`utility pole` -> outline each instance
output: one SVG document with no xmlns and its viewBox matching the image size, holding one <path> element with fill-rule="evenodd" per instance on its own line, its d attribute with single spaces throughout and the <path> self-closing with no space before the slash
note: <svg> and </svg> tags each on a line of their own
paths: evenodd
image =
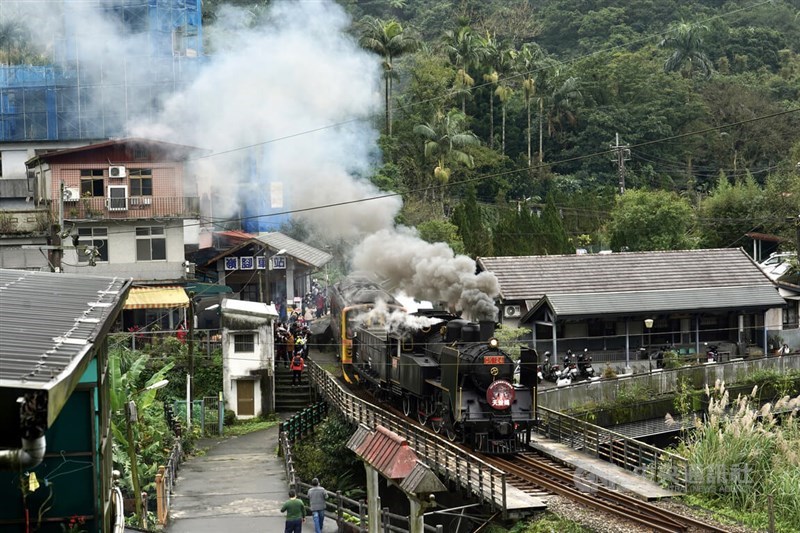
<svg viewBox="0 0 800 533">
<path fill-rule="evenodd" d="M 187 376 L 187 407 L 186 411 L 187 415 L 187 428 L 191 430 L 192 424 L 192 402 L 193 396 L 192 392 L 194 373 L 194 339 L 195 327 L 194 298 L 195 294 L 194 291 L 189 291 L 189 303 L 187 311 L 188 316 L 187 320 L 188 334 L 188 347 L 189 369 Z"/>
<path fill-rule="evenodd" d="M 617 132 L 616 137 L 615 144 L 610 145 L 610 148 L 616 152 L 616 158 L 619 180 L 619 193 L 622 195 L 625 191 L 625 161 L 630 159 L 631 154 L 629 144 L 621 145 L 619 135 Z"/>
<path fill-rule="evenodd" d="M 62 180 L 59 185 L 58 200 L 58 222 L 50 224 L 50 232 L 48 252 L 48 262 L 53 272 L 62 272 L 62 260 L 63 256 L 62 239 L 62 235 L 64 223 L 64 197 L 65 187 Z"/>
</svg>

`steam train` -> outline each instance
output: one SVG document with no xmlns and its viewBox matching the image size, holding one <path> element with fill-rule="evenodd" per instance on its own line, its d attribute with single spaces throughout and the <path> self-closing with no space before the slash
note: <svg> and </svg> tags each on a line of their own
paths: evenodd
<svg viewBox="0 0 800 533">
<path fill-rule="evenodd" d="M 333 305 L 336 296 L 332 297 L 332 322 L 339 322 L 342 335 L 342 363 L 344 372 L 350 382 L 358 381 L 374 391 L 379 399 L 402 406 L 403 412 L 453 441 L 460 441 L 483 453 L 500 455 L 516 453 L 527 447 L 535 421 L 536 353 L 532 350 L 524 350 L 521 359 L 520 386 L 513 383 L 515 363 L 494 338 L 494 322 L 473 323 L 448 313 L 431 312 L 402 316 L 405 312 L 396 300 L 385 301 L 386 293 L 367 280 L 347 280 L 344 286 L 335 289 L 340 297 L 351 296 L 349 305 Z M 374 313 L 375 307 L 384 305 L 390 314 Z M 407 327 L 408 322 L 415 323 L 414 327 Z M 369 302 L 371 297 L 380 299 Z"/>
</svg>

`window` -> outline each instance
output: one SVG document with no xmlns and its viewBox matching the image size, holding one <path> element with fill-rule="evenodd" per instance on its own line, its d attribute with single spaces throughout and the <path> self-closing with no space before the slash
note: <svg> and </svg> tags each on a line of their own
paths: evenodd
<svg viewBox="0 0 800 533">
<path fill-rule="evenodd" d="M 152 169 L 136 169 L 130 171 L 130 196 L 152 196 Z"/>
<path fill-rule="evenodd" d="M 137 261 L 147 261 L 166 260 L 166 241 L 164 227 L 153 226 L 155 227 L 136 227 L 136 245 Z"/>
<path fill-rule="evenodd" d="M 241 299 L 245 301 L 260 302 L 259 287 L 254 284 L 248 284 L 241 287 L 240 295 L 241 293 Z"/>
<path fill-rule="evenodd" d="M 251 353 L 255 352 L 256 337 L 254 333 L 239 333 L 234 335 L 234 353 Z"/>
<path fill-rule="evenodd" d="M 82 169 L 80 172 L 81 179 L 80 186 L 80 193 L 81 197 L 104 197 L 104 188 L 103 169 Z"/>
<path fill-rule="evenodd" d="M 89 262 L 91 256 L 86 253 L 84 246 L 90 246 L 95 247 L 99 255 L 95 256 L 95 260 L 105 262 L 109 261 L 109 252 L 107 228 L 95 227 L 78 228 L 78 235 L 79 239 L 78 246 L 82 247 L 77 250 L 79 262 L 84 263 Z"/>
</svg>

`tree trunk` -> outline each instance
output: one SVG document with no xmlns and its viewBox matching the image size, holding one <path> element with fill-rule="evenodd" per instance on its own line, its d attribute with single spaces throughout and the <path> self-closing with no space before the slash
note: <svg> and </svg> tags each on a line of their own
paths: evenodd
<svg viewBox="0 0 800 533">
<path fill-rule="evenodd" d="M 490 89 L 490 124 L 489 143 L 489 147 L 494 150 L 494 130 L 493 107 L 493 93 Z"/>
<path fill-rule="evenodd" d="M 506 139 L 506 106 L 503 102 L 502 109 L 502 146 L 501 153 L 505 155 Z"/>
<path fill-rule="evenodd" d="M 539 101 L 539 148 L 538 161 L 541 166 L 543 159 L 543 100 L 540 96 Z"/>
<path fill-rule="evenodd" d="M 529 169 L 531 168 L 532 164 L 531 139 L 531 117 L 530 100 L 529 96 L 526 100 L 527 127 L 527 157 Z"/>
<path fill-rule="evenodd" d="M 391 128 L 391 114 L 390 101 L 391 83 L 389 73 L 385 71 L 385 112 L 386 128 L 387 136 L 391 136 L 392 133 Z"/>
</svg>

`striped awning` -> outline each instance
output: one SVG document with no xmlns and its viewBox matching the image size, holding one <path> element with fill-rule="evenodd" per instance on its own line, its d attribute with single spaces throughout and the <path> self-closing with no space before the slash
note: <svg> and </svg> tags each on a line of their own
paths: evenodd
<svg viewBox="0 0 800 533">
<path fill-rule="evenodd" d="M 184 308 L 189 306 L 189 299 L 183 287 L 179 286 L 170 286 L 168 287 L 134 287 L 130 289 L 126 302 L 123 309 L 127 310 L 134 309 L 175 308 Z"/>
</svg>

